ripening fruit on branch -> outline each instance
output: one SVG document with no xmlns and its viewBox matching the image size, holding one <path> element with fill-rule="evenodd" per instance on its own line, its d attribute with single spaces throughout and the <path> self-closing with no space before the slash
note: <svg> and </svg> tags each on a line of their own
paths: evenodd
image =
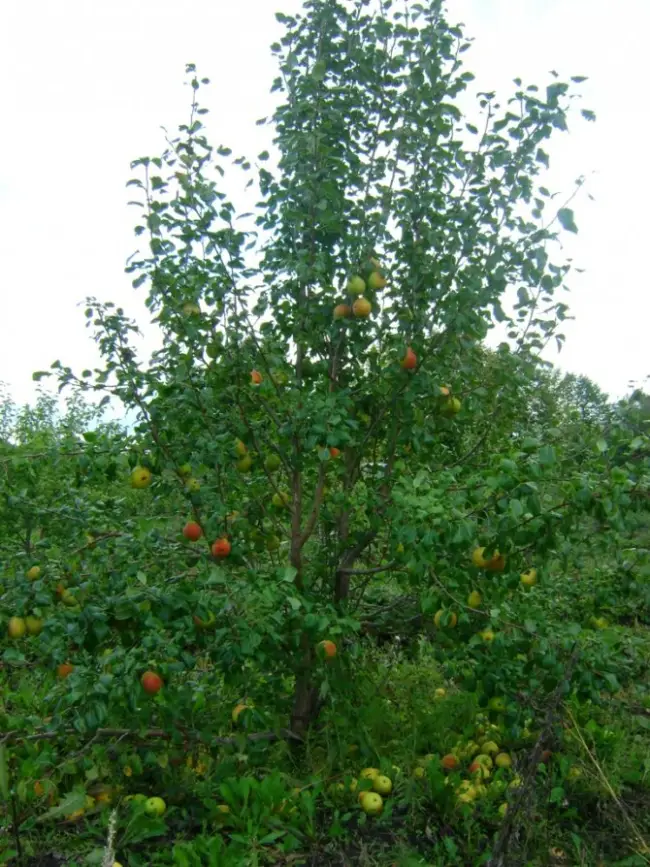
<svg viewBox="0 0 650 867">
<path fill-rule="evenodd" d="M 200 307 L 197 303 L 193 302 L 186 302 L 183 304 L 182 311 L 184 316 L 189 317 L 200 315 L 201 311 Z"/>
<path fill-rule="evenodd" d="M 460 412 L 461 406 L 461 402 L 458 398 L 454 397 L 448 397 L 444 402 L 442 406 L 442 414 L 446 417 L 450 418 L 454 416 Z"/>
<path fill-rule="evenodd" d="M 417 364 L 417 357 L 415 353 L 410 346 L 407 347 L 405 355 L 401 361 L 400 364 L 403 369 L 408 371 L 416 369 Z"/>
<path fill-rule="evenodd" d="M 471 608 L 477 608 L 481 605 L 482 599 L 481 594 L 477 590 L 473 590 L 469 595 L 467 601 L 467 605 Z"/>
<path fill-rule="evenodd" d="M 377 270 L 375 270 L 369 275 L 367 285 L 370 290 L 375 291 L 385 288 L 387 282 L 384 276 Z"/>
<path fill-rule="evenodd" d="M 349 279 L 346 288 L 348 293 L 352 295 L 362 295 L 366 288 L 366 284 L 364 279 L 359 275 L 355 275 Z"/>
<path fill-rule="evenodd" d="M 532 568 L 526 572 L 521 574 L 520 579 L 523 586 L 529 587 L 533 587 L 537 582 L 537 570 L 534 568 Z"/>
<path fill-rule="evenodd" d="M 484 556 L 485 547 L 479 547 L 474 550 L 472 554 L 472 563 L 478 568 L 485 568 L 487 571 L 500 572 L 504 570 L 506 561 L 505 556 L 496 551 L 494 551 L 491 557 L 486 559 Z"/>
<path fill-rule="evenodd" d="M 372 309 L 372 305 L 365 297 L 361 296 L 354 301 L 352 308 L 354 316 L 358 318 L 367 318 L 370 314 Z"/>
<path fill-rule="evenodd" d="M 269 472 L 273 472 L 277 470 L 281 465 L 281 459 L 279 455 L 275 454 L 271 454 L 266 457 L 264 464 L 265 469 Z"/>
<path fill-rule="evenodd" d="M 39 565 L 32 566 L 27 572 L 26 576 L 29 580 L 33 581 L 38 579 L 41 574 L 41 569 Z"/>
<path fill-rule="evenodd" d="M 251 372 L 251 384 L 256 385 L 260 385 L 263 379 L 262 374 L 258 370 L 254 369 Z"/>
<path fill-rule="evenodd" d="M 277 535 L 271 535 L 266 539 L 265 544 L 267 551 L 271 553 L 278 550 L 280 546 L 280 540 Z"/>
<path fill-rule="evenodd" d="M 273 493 L 272 504 L 277 508 L 289 508 L 291 501 L 291 499 L 288 493 L 283 491 Z"/>
<path fill-rule="evenodd" d="M 26 622 L 22 617 L 12 616 L 8 623 L 8 634 L 11 639 L 20 639 L 26 634 L 27 628 Z"/>
<path fill-rule="evenodd" d="M 336 447 L 330 447 L 329 450 L 330 458 L 335 459 L 339 457 L 341 453 L 340 449 Z"/>
<path fill-rule="evenodd" d="M 241 439 L 237 439 L 234 446 L 235 452 L 237 456 L 242 457 L 246 455 L 248 450 L 247 447 Z"/>
<path fill-rule="evenodd" d="M 56 671 L 57 675 L 60 679 L 64 679 L 68 677 L 72 673 L 74 669 L 73 665 L 69 663 L 62 663 L 57 666 Z"/>
<path fill-rule="evenodd" d="M 156 673 L 152 671 L 146 671 L 141 678 L 141 684 L 144 690 L 148 694 L 153 695 L 157 694 L 163 685 L 162 678 Z"/>
<path fill-rule="evenodd" d="M 151 484 L 152 478 L 152 473 L 148 468 L 140 466 L 136 466 L 131 474 L 131 486 L 136 489 L 142 489 L 147 487 Z"/>
<path fill-rule="evenodd" d="M 457 624 L 457 615 L 453 612 L 448 612 L 443 609 L 439 609 L 434 616 L 434 623 L 437 628 L 454 628 Z"/>
<path fill-rule="evenodd" d="M 321 654 L 325 659 L 332 659 L 336 657 L 337 651 L 337 646 L 333 641 L 329 640 L 324 640 L 319 643 L 318 647 Z"/>
<path fill-rule="evenodd" d="M 76 596 L 68 589 L 64 589 L 61 595 L 61 602 L 66 606 L 71 608 L 79 604 Z"/>
<path fill-rule="evenodd" d="M 333 313 L 333 319 L 338 320 L 352 316 L 352 309 L 349 305 L 341 303 L 335 306 Z"/>
<path fill-rule="evenodd" d="M 249 453 L 236 462 L 236 467 L 239 473 L 247 473 L 251 470 L 253 461 Z"/>
<path fill-rule="evenodd" d="M 212 544 L 211 549 L 212 554 L 215 558 L 222 559 L 228 557 L 231 551 L 231 542 L 226 538 L 224 537 L 217 540 Z"/>
<path fill-rule="evenodd" d="M 244 711 L 252 709 L 252 705 L 244 703 L 240 703 L 234 707 L 231 715 L 232 721 L 235 725 L 239 721 L 239 717 Z"/>
<path fill-rule="evenodd" d="M 199 540 L 203 534 L 203 532 L 199 524 L 195 522 L 189 521 L 183 528 L 182 533 L 185 538 L 190 541 L 194 542 Z"/>
<path fill-rule="evenodd" d="M 25 618 L 25 622 L 27 631 L 29 635 L 33 636 L 37 636 L 42 632 L 43 626 L 43 620 L 35 616 L 31 615 Z"/>
</svg>

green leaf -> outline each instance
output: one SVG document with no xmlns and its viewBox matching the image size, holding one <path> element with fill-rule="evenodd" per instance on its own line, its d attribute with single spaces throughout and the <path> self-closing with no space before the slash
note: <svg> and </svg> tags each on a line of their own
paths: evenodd
<svg viewBox="0 0 650 867">
<path fill-rule="evenodd" d="M 573 233 L 577 233 L 578 229 L 575 223 L 573 210 L 568 208 L 561 208 L 557 214 L 557 218 L 564 229 Z"/>
<path fill-rule="evenodd" d="M 8 749 L 6 744 L 2 744 L 0 747 L 0 796 L 7 802 L 9 798 L 9 783 L 8 760 Z"/>
<path fill-rule="evenodd" d="M 544 465 L 548 466 L 554 464 L 556 460 L 556 456 L 555 449 L 549 445 L 545 445 L 540 449 L 539 454 L 539 462 Z"/>
<path fill-rule="evenodd" d="M 520 518 L 524 512 L 524 507 L 519 499 L 511 499 L 509 506 L 512 516 L 515 520 Z"/>
</svg>

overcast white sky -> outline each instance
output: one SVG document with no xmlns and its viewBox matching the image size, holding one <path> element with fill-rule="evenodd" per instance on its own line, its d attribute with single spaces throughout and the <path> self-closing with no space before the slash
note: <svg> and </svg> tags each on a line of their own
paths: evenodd
<svg viewBox="0 0 650 867">
<path fill-rule="evenodd" d="M 235 152 L 255 156 L 265 145 L 265 131 L 254 125 L 273 105 L 269 89 L 276 68 L 267 46 L 280 34 L 273 12 L 298 10 L 297 0 L 0 0 L 0 376 L 18 401 L 30 400 L 35 392 L 31 371 L 47 368 L 56 357 L 80 370 L 96 361 L 79 303 L 89 294 L 116 301 L 136 317 L 142 310 L 142 290 L 136 295 L 123 271 L 125 259 L 137 246 L 132 234 L 135 212 L 126 207 L 130 159 L 158 154 L 163 146 L 161 125 L 173 129 L 187 117 L 189 91 L 183 86 L 185 62 L 192 62 L 213 82 L 202 98 L 210 111 L 211 140 L 228 144 Z M 647 35 L 650 30 L 650 0 L 514 0 L 449 0 L 450 19 L 463 21 L 476 44 L 464 57 L 476 77 L 473 90 L 508 90 L 514 76 L 545 86 L 550 68 L 564 77 L 579 74 L 591 77 L 582 87 L 584 106 L 597 112 L 597 124 L 579 123 L 551 147 L 553 172 L 548 186 L 569 191 L 576 177 L 586 174 L 594 202 L 583 196 L 575 205 L 580 234 L 568 240 L 568 251 L 587 272 L 573 277 L 570 304 L 577 321 L 566 324 L 567 343 L 558 360 L 563 369 L 588 375 L 614 397 L 625 394 L 630 380 L 642 381 L 650 372 L 647 336 L 650 311 L 646 246 L 649 234 L 650 175 L 647 171 Z"/>
</svg>

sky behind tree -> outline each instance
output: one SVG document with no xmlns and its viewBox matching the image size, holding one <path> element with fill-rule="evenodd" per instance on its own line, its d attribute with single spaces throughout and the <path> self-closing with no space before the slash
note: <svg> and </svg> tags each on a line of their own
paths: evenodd
<svg viewBox="0 0 650 867">
<path fill-rule="evenodd" d="M 290 14 L 300 8 L 299 0 L 240 0 L 233 4 L 210 0 L 95 0 L 3 0 L 0 10 L 0 104 L 4 128 L 0 143 L 0 376 L 18 402 L 31 400 L 36 390 L 30 374 L 58 358 L 77 369 L 94 365 L 97 357 L 84 323 L 82 300 L 88 295 L 115 301 L 144 324 L 144 290 L 133 292 L 123 262 L 137 247 L 132 231 L 137 213 L 127 208 L 129 163 L 138 156 L 159 154 L 164 146 L 163 125 L 171 132 L 188 117 L 190 94 L 185 84 L 184 65 L 191 61 L 212 83 L 202 94 L 211 142 L 228 144 L 235 153 L 254 157 L 269 144 L 271 131 L 254 123 L 271 112 L 277 97 L 269 92 L 277 68 L 268 47 L 282 32 L 273 15 L 277 8 Z M 575 320 L 566 324 L 567 343 L 559 357 L 550 348 L 548 356 L 565 370 L 587 375 L 615 398 L 627 393 L 630 380 L 641 384 L 650 371 L 646 341 L 650 296 L 645 261 L 650 179 L 644 170 L 646 49 L 650 4 L 645 0 L 624 0 L 615 7 L 606 0 L 450 0 L 449 19 L 463 22 L 475 45 L 465 56 L 466 67 L 476 74 L 462 105 L 470 108 L 476 91 L 495 90 L 507 97 L 513 91 L 513 77 L 545 87 L 554 68 L 563 80 L 574 74 L 590 77 L 580 86 L 581 106 L 597 112 L 596 124 L 576 118 L 569 135 L 559 133 L 551 147 L 551 171 L 546 183 L 562 201 L 580 175 L 587 180 L 574 205 L 580 234 L 562 237 L 566 251 L 585 272 L 572 274 L 568 302 Z"/>
</svg>

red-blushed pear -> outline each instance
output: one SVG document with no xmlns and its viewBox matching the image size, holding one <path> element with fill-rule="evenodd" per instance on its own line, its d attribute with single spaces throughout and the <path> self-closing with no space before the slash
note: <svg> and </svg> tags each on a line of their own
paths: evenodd
<svg viewBox="0 0 650 867">
<path fill-rule="evenodd" d="M 64 679 L 68 677 L 74 670 L 74 666 L 69 663 L 62 663 L 57 666 L 56 671 L 57 675 L 60 679 Z"/>
<path fill-rule="evenodd" d="M 385 288 L 387 282 L 384 276 L 377 269 L 369 275 L 367 284 L 369 289 L 375 291 Z"/>
<path fill-rule="evenodd" d="M 222 559 L 228 557 L 231 551 L 231 542 L 226 538 L 224 537 L 217 540 L 212 544 L 211 549 L 212 554 L 215 558 Z"/>
<path fill-rule="evenodd" d="M 145 692 L 150 695 L 154 695 L 159 692 L 163 685 L 162 678 L 155 672 L 148 670 L 141 676 L 141 684 Z"/>
<path fill-rule="evenodd" d="M 372 305 L 365 297 L 361 296 L 354 301 L 352 309 L 353 313 L 356 318 L 367 318 L 370 314 L 372 309 Z"/>
<path fill-rule="evenodd" d="M 148 468 L 140 466 L 136 466 L 133 470 L 130 477 L 131 481 L 131 486 L 136 489 L 143 489 L 149 486 L 152 480 L 152 473 Z"/>
<path fill-rule="evenodd" d="M 260 385 L 263 380 L 262 374 L 258 370 L 254 369 L 251 372 L 251 384 L 256 385 Z"/>
<path fill-rule="evenodd" d="M 194 542 L 199 540 L 203 534 L 202 529 L 198 523 L 190 521 L 183 528 L 182 533 L 185 539 Z"/>
<path fill-rule="evenodd" d="M 341 453 L 340 449 L 336 447 L 331 447 L 329 448 L 330 458 L 335 459 L 339 457 Z"/>
<path fill-rule="evenodd" d="M 333 319 L 338 320 L 352 316 L 352 308 L 346 304 L 342 303 L 335 306 L 333 313 Z"/>
<path fill-rule="evenodd" d="M 325 659 L 332 659 L 336 657 L 337 653 L 337 646 L 333 641 L 329 640 L 324 640 L 319 643 L 318 647 L 321 654 Z"/>
<path fill-rule="evenodd" d="M 403 358 L 400 363 L 401 367 L 405 370 L 410 371 L 415 369 L 417 365 L 417 357 L 413 349 L 409 346 L 406 350 L 405 356 Z"/>
<path fill-rule="evenodd" d="M 459 758 L 455 755 L 450 753 L 443 756 L 441 761 L 442 767 L 446 770 L 454 770 L 458 767 L 459 763 Z"/>
<path fill-rule="evenodd" d="M 349 279 L 346 287 L 349 294 L 354 295 L 361 295 L 365 291 L 366 285 L 365 280 L 359 275 L 355 275 Z"/>
</svg>

